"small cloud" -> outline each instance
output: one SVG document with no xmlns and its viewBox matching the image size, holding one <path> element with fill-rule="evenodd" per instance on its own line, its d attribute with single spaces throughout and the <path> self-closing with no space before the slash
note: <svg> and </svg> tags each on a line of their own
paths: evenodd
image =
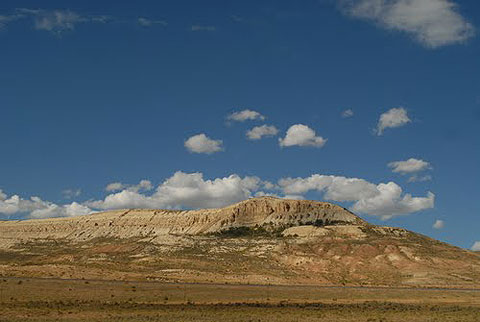
<svg viewBox="0 0 480 322">
<path fill-rule="evenodd" d="M 111 183 L 106 186 L 105 190 L 109 192 L 115 191 L 119 191 L 123 189 L 125 187 L 122 183 L 118 182 L 113 182 L 115 183 Z"/>
<path fill-rule="evenodd" d="M 247 120 L 264 120 L 265 118 L 263 115 L 256 111 L 246 109 L 238 112 L 234 112 L 227 116 L 227 120 L 242 122 L 246 121 Z"/>
<path fill-rule="evenodd" d="M 476 243 L 475 241 L 471 248 L 472 251 L 480 251 L 480 241 L 476 241 Z"/>
<path fill-rule="evenodd" d="M 125 190 L 136 192 L 143 191 L 148 191 L 153 189 L 153 187 L 152 183 L 148 180 L 141 180 L 137 185 L 125 184 L 118 182 L 114 182 L 107 185 L 105 189 L 108 192 L 112 192 L 116 191 Z"/>
<path fill-rule="evenodd" d="M 208 138 L 205 134 L 201 133 L 202 134 L 195 135 L 189 138 L 185 141 L 184 145 L 190 152 L 197 153 L 201 153 L 210 154 L 224 150 L 222 146 L 223 142 L 222 140 L 215 140 Z"/>
<path fill-rule="evenodd" d="M 407 114 L 407 110 L 402 107 L 397 108 L 393 108 L 382 114 L 381 114 L 378 122 L 376 131 L 377 135 L 382 135 L 386 128 L 396 128 L 405 125 L 411 121 Z"/>
<path fill-rule="evenodd" d="M 396 161 L 388 163 L 388 167 L 392 168 L 392 172 L 397 173 L 404 175 L 409 173 L 413 173 L 420 172 L 425 170 L 432 169 L 432 168 L 429 162 L 420 159 L 410 158 L 410 159 L 403 161 Z"/>
<path fill-rule="evenodd" d="M 348 110 L 344 110 L 341 115 L 344 118 L 349 118 L 353 116 L 354 114 L 353 110 L 351 109 L 346 109 Z"/>
<path fill-rule="evenodd" d="M 143 179 L 145 180 L 141 180 L 138 185 L 134 186 L 134 191 L 138 191 L 142 190 L 144 191 L 148 191 L 153 189 L 153 185 L 152 185 L 151 181 L 147 180 Z"/>
<path fill-rule="evenodd" d="M 328 140 L 320 136 L 316 136 L 316 132 L 307 126 L 302 124 L 295 124 L 290 127 L 287 131 L 285 138 L 279 138 L 279 144 L 281 147 L 298 146 L 304 146 L 323 147 Z"/>
<path fill-rule="evenodd" d="M 80 196 L 82 192 L 81 189 L 66 189 L 62 191 L 62 194 L 65 199 L 72 199 L 72 198 Z"/>
<path fill-rule="evenodd" d="M 166 21 L 162 20 L 151 20 L 147 18 L 141 17 L 140 16 L 137 20 L 137 23 L 142 26 L 147 27 L 153 26 L 154 25 L 158 25 L 167 26 L 168 24 Z"/>
<path fill-rule="evenodd" d="M 475 35 L 475 27 L 463 17 L 458 11 L 458 5 L 450 0 L 391 0 L 387 1 L 381 0 L 339 0 L 340 7 L 343 13 L 349 16 L 372 22 L 383 29 L 401 31 L 413 36 L 416 41 L 428 48 L 434 48 L 461 43 L 463 43 Z"/>
<path fill-rule="evenodd" d="M 91 22 L 100 23 L 105 23 L 113 19 L 112 17 L 105 15 L 99 15 L 83 16 L 70 10 L 51 10 L 37 9 L 19 8 L 15 10 L 20 14 L 31 16 L 34 20 L 34 26 L 36 30 L 48 31 L 58 35 L 68 31 L 74 30 L 76 25 L 80 23 L 87 23 Z"/>
<path fill-rule="evenodd" d="M 417 175 L 411 175 L 407 181 L 408 182 L 424 182 L 433 180 L 431 175 L 425 175 L 421 176 Z"/>
<path fill-rule="evenodd" d="M 211 32 L 216 31 L 216 27 L 214 26 L 210 26 L 196 25 L 192 25 L 191 27 L 191 31 L 195 32 L 198 31 L 206 31 Z"/>
<path fill-rule="evenodd" d="M 86 20 L 79 15 L 71 11 L 67 10 L 55 10 L 53 11 L 44 11 L 36 16 L 35 21 L 35 28 L 38 30 L 43 30 L 52 32 L 57 33 L 61 33 L 65 31 L 69 31 L 74 30 L 76 24 L 82 22 Z"/>
<path fill-rule="evenodd" d="M 261 126 L 257 126 L 247 131 L 246 134 L 247 138 L 251 140 L 258 140 L 264 137 L 274 136 L 278 134 L 278 130 L 275 126 L 263 125 Z"/>
<path fill-rule="evenodd" d="M 444 222 L 443 220 L 436 220 L 433 225 L 432 227 L 435 229 L 440 229 L 444 228 L 445 223 Z"/>
</svg>

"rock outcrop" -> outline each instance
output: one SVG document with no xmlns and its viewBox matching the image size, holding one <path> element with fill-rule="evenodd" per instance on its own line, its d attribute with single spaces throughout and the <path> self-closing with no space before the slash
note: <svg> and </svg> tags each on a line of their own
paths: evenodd
<svg viewBox="0 0 480 322">
<path fill-rule="evenodd" d="M 8 245 L 15 242 L 39 239 L 67 239 L 77 241 L 83 241 L 101 237 L 114 238 L 155 237 L 165 235 L 193 235 L 215 233 L 235 227 L 263 227 L 278 228 L 310 224 L 323 225 L 335 224 L 358 225 L 366 225 L 365 221 L 340 206 L 325 202 L 290 200 L 268 197 L 249 199 L 224 208 L 216 209 L 189 210 L 185 211 L 142 209 L 117 210 L 70 218 L 41 219 L 17 221 L 0 221 L 0 245 Z"/>
</svg>

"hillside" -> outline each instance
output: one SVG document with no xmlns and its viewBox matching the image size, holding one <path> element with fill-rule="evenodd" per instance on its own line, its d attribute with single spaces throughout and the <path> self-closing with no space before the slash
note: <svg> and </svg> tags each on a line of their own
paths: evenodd
<svg viewBox="0 0 480 322">
<path fill-rule="evenodd" d="M 186 211 L 133 209 L 112 211 L 79 217 L 0 222 L 0 276 L 15 276 L 172 281 L 219 283 L 282 284 L 411 286 L 480 288 L 480 255 L 435 240 L 403 229 L 371 225 L 342 207 L 324 202 L 288 200 L 268 197 L 250 199 L 224 208 Z"/>
</svg>

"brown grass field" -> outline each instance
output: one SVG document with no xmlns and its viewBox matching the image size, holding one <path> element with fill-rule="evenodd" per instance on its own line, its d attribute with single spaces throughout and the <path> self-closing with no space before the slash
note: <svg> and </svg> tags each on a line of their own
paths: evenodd
<svg viewBox="0 0 480 322">
<path fill-rule="evenodd" d="M 0 278 L 0 321 L 224 321 L 367 321 L 371 322 L 376 321 L 480 321 L 480 291 L 472 290 L 411 289 L 349 287 L 289 286 L 210 284 L 185 284 L 150 282 L 90 280 L 75 280 L 24 278 Z"/>
</svg>

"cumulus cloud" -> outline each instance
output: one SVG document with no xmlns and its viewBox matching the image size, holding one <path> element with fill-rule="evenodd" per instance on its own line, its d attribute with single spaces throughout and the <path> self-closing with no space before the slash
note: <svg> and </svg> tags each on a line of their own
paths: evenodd
<svg viewBox="0 0 480 322">
<path fill-rule="evenodd" d="M 410 158 L 410 159 L 403 161 L 396 161 L 388 163 L 388 167 L 390 167 L 394 173 L 407 174 L 424 171 L 432 168 L 429 162 L 420 159 Z"/>
<path fill-rule="evenodd" d="M 101 210 L 132 208 L 149 208 L 180 209 L 222 207 L 255 196 L 274 196 L 291 199 L 304 199 L 304 195 L 311 191 L 317 191 L 323 195 L 322 199 L 326 200 L 349 203 L 351 210 L 358 213 L 371 215 L 386 219 L 396 216 L 409 214 L 434 207 L 435 195 L 429 191 L 425 197 L 416 197 L 404 192 L 400 186 L 393 182 L 375 184 L 359 178 L 351 178 L 339 176 L 315 174 L 305 178 L 281 178 L 275 183 L 264 181 L 255 176 L 248 176 L 242 177 L 236 174 L 212 179 L 205 179 L 202 173 L 187 173 L 179 171 L 164 181 L 154 189 L 150 181 L 144 179 L 137 184 L 114 183 L 109 185 L 109 194 L 102 199 L 88 201 L 83 203 L 73 202 L 69 204 L 59 205 L 34 197 L 23 199 L 17 195 L 9 196 L 0 190 L 0 215 L 26 214 L 31 218 L 39 218 L 84 215 Z"/>
<path fill-rule="evenodd" d="M 0 190 L 0 214 L 8 215 L 19 214 L 26 214 L 31 218 L 63 217 L 68 216 L 84 215 L 93 211 L 86 206 L 73 201 L 71 204 L 62 205 L 58 205 L 54 203 L 42 200 L 41 198 L 34 196 L 29 199 L 24 199 L 17 195 L 15 195 L 8 197 L 4 192 Z"/>
<path fill-rule="evenodd" d="M 214 26 L 195 25 L 194 25 L 191 26 L 191 31 L 195 31 L 193 32 L 200 31 L 207 31 L 211 32 L 216 31 L 216 27 Z"/>
<path fill-rule="evenodd" d="M 426 197 L 414 197 L 410 194 L 406 194 L 402 195 L 402 188 L 393 182 L 388 182 L 390 183 L 377 185 L 378 195 L 374 197 L 359 200 L 353 205 L 352 210 L 355 212 L 378 216 L 385 220 L 397 216 L 412 213 L 431 208 L 434 206 L 435 196 L 432 192 L 428 192 Z"/>
<path fill-rule="evenodd" d="M 320 136 L 316 136 L 316 132 L 307 126 L 302 124 L 295 124 L 288 129 L 285 137 L 279 139 L 279 143 L 281 147 L 298 146 L 304 146 L 323 147 L 327 140 Z"/>
<path fill-rule="evenodd" d="M 249 120 L 264 120 L 265 118 L 263 115 L 256 111 L 255 111 L 247 109 L 240 111 L 231 113 L 227 116 L 227 120 L 242 122 Z"/>
<path fill-rule="evenodd" d="M 480 241 L 476 241 L 476 243 L 475 241 L 471 248 L 472 251 L 480 251 Z"/>
<path fill-rule="evenodd" d="M 378 216 L 385 220 L 395 216 L 413 213 L 434 207 L 434 193 L 428 192 L 426 197 L 413 197 L 409 194 L 403 194 L 402 188 L 393 182 L 386 183 L 374 184 L 362 179 L 320 175 L 316 174 L 306 178 L 287 178 L 279 180 L 279 185 L 285 194 L 303 194 L 309 191 L 314 190 L 324 193 L 324 198 L 328 200 L 339 201 L 349 201 L 354 202 L 351 209 L 355 212 L 371 215 Z"/>
<path fill-rule="evenodd" d="M 224 150 L 222 146 L 223 142 L 222 140 L 217 140 L 211 139 L 204 134 L 202 132 L 201 134 L 195 135 L 189 138 L 185 141 L 184 145 L 190 152 L 197 153 L 201 153 L 210 154 Z"/>
<path fill-rule="evenodd" d="M 179 171 L 159 185 L 153 194 L 148 195 L 127 189 L 117 193 L 108 195 L 104 200 L 89 202 L 88 205 L 94 208 L 103 209 L 134 208 L 202 208 L 220 207 L 249 198 L 252 194 L 252 192 L 258 190 L 261 185 L 261 180 L 257 177 L 247 176 L 243 178 L 235 174 L 225 177 L 212 180 L 205 180 L 202 173 L 186 173 Z"/>
<path fill-rule="evenodd" d="M 351 109 L 346 109 L 348 110 L 344 110 L 341 115 L 344 118 L 349 118 L 353 116 L 354 114 L 353 110 Z"/>
<path fill-rule="evenodd" d="M 343 12 L 347 15 L 372 22 L 385 29 L 401 31 L 413 36 L 416 41 L 428 48 L 434 48 L 461 43 L 474 36 L 475 32 L 473 25 L 469 22 L 459 13 L 457 4 L 449 0 L 339 0 Z"/>
<path fill-rule="evenodd" d="M 38 209 L 33 210 L 30 214 L 30 218 L 34 218 L 38 219 L 42 218 L 61 217 L 68 217 L 91 214 L 92 210 L 86 206 L 75 202 L 65 205 L 58 205 L 53 203 L 45 202 L 45 207 Z"/>
<path fill-rule="evenodd" d="M 411 121 L 407 114 L 407 110 L 402 107 L 397 108 L 393 108 L 382 114 L 380 116 L 377 126 L 376 132 L 378 135 L 382 135 L 385 129 L 390 128 L 396 128 L 405 125 Z"/>
<path fill-rule="evenodd" d="M 247 138 L 251 140 L 258 140 L 262 138 L 263 137 L 273 136 L 277 135 L 279 131 L 278 130 L 275 126 L 271 125 L 263 125 L 261 126 L 257 126 L 247 131 L 246 134 Z"/>
<path fill-rule="evenodd" d="M 162 20 L 152 20 L 144 17 L 140 17 L 137 19 L 137 23 L 142 26 L 145 27 L 150 27 L 155 25 L 159 25 L 166 26 L 169 24 L 166 21 Z"/>
<path fill-rule="evenodd" d="M 443 220 L 436 220 L 432 226 L 435 229 L 440 229 L 444 228 L 445 223 L 444 222 Z"/>
</svg>

